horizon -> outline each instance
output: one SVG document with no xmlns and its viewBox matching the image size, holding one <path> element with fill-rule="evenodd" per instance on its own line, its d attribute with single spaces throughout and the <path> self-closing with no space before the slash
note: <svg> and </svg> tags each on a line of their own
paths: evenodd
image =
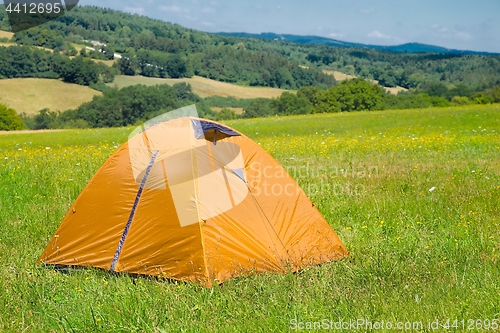
<svg viewBox="0 0 500 333">
<path fill-rule="evenodd" d="M 500 2 L 496 0 L 483 0 L 475 3 L 465 0 L 450 1 L 410 0 L 403 3 L 392 0 L 380 0 L 376 4 L 369 0 L 359 0 L 354 3 L 343 0 L 328 1 L 318 0 L 314 5 L 296 0 L 285 2 L 281 0 L 269 0 L 265 2 L 244 0 L 236 3 L 225 0 L 198 0 L 184 1 L 176 0 L 164 1 L 150 0 L 145 3 L 138 3 L 127 0 L 123 1 L 109 0 L 82 0 L 79 4 L 113 9 L 133 14 L 137 14 L 164 21 L 178 24 L 184 27 L 210 33 L 229 32 L 242 32 L 255 34 L 266 33 L 286 34 L 304 36 L 317 36 L 346 42 L 373 45 L 392 46 L 410 43 L 426 44 L 451 49 L 481 52 L 500 53 L 500 22 L 496 17 L 496 13 L 500 12 Z"/>
</svg>

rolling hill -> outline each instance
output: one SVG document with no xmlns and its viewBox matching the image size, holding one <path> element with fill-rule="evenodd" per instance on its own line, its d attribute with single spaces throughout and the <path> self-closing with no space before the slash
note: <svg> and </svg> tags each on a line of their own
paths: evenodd
<svg viewBox="0 0 500 333">
<path fill-rule="evenodd" d="M 256 34 L 240 32 L 220 32 L 216 35 L 239 37 L 264 39 L 287 42 L 306 44 L 310 44 L 325 45 L 339 47 L 351 47 L 366 48 L 386 51 L 406 53 L 427 53 L 450 54 L 463 54 L 486 55 L 500 55 L 495 53 L 450 49 L 438 46 L 419 43 L 407 43 L 399 45 L 389 46 L 376 45 L 348 42 L 338 40 L 324 37 L 307 35 L 305 36 L 289 34 L 278 34 L 270 32 Z"/>
</svg>

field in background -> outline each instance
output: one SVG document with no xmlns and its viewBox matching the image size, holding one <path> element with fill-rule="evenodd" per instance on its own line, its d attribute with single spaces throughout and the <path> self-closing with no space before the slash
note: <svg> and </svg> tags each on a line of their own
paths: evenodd
<svg viewBox="0 0 500 333">
<path fill-rule="evenodd" d="M 352 75 L 346 74 L 342 72 L 330 70 L 323 70 L 324 73 L 329 75 L 333 75 L 335 79 L 335 80 L 340 81 L 356 78 L 356 76 Z"/>
<path fill-rule="evenodd" d="M 249 98 L 270 98 L 279 97 L 285 90 L 276 88 L 256 87 L 246 87 L 217 81 L 197 76 L 192 78 L 172 79 L 151 78 L 140 76 L 125 76 L 116 76 L 113 83 L 107 84 L 111 87 L 115 87 L 122 88 L 128 86 L 139 84 L 149 85 L 166 84 L 172 85 L 178 83 L 184 82 L 191 85 L 195 93 L 202 97 L 217 96 L 227 97 L 232 96 L 239 99 Z"/>
<path fill-rule="evenodd" d="M 122 128 L 22 134 L 0 136 L 0 291 L 0 331 L 41 331 L 172 332 L 189 331 L 234 332 L 247 331 L 274 332 L 287 331 L 299 322 L 318 322 L 324 319 L 347 323 L 360 319 L 375 322 L 416 322 L 410 332 L 429 332 L 428 324 L 437 320 L 444 326 L 447 319 L 458 320 L 475 331 L 492 330 L 492 320 L 499 319 L 500 269 L 500 216 L 500 105 L 347 113 L 227 121 L 229 125 L 249 136 L 274 156 L 298 182 L 338 234 L 351 253 L 343 260 L 308 268 L 296 274 L 270 274 L 234 279 L 212 289 L 205 289 L 196 285 L 116 275 L 103 271 L 88 269 L 58 272 L 35 263 L 72 203 L 98 168 L 127 138 L 132 128 Z M 358 331 L 371 331 L 362 325 Z"/>
<path fill-rule="evenodd" d="M 0 38 L 7 38 L 11 39 L 14 34 L 11 32 L 0 30 Z"/>
<path fill-rule="evenodd" d="M 330 70 L 324 70 L 322 71 L 326 74 L 333 75 L 336 80 L 340 82 L 340 81 L 349 80 L 357 77 L 353 75 L 346 74 L 342 72 Z M 398 86 L 394 87 L 383 87 L 386 91 L 396 95 L 400 92 L 403 91 L 407 91 L 408 89 Z M 377 84 L 378 84 L 378 80 L 371 80 L 372 83 Z"/>
<path fill-rule="evenodd" d="M 236 114 L 240 115 L 244 113 L 244 108 L 228 107 L 223 108 L 221 107 L 211 107 L 212 110 L 216 112 L 219 112 L 224 109 L 227 109 L 231 110 Z"/>
<path fill-rule="evenodd" d="M 88 87 L 75 84 L 65 83 L 59 80 L 47 79 L 22 78 L 20 79 L 4 79 L 0 80 L 0 103 L 14 109 L 17 113 L 36 114 L 40 109 L 48 108 L 52 111 L 62 111 L 75 108 L 85 102 L 92 100 L 93 96 L 101 95 L 101 93 Z"/>
</svg>

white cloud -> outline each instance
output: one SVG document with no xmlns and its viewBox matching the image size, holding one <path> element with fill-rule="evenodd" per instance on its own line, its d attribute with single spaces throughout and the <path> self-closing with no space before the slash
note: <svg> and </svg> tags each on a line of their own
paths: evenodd
<svg viewBox="0 0 500 333">
<path fill-rule="evenodd" d="M 376 30 L 374 30 L 368 34 L 368 37 L 380 39 L 392 39 L 392 37 L 385 35 L 380 32 Z"/>
<path fill-rule="evenodd" d="M 210 22 L 201 22 L 202 25 L 208 27 L 213 27 L 214 25 L 214 23 Z"/>
<path fill-rule="evenodd" d="M 125 7 L 124 10 L 126 12 L 134 14 L 143 14 L 145 10 L 145 8 L 143 7 Z"/>
<path fill-rule="evenodd" d="M 373 8 L 364 8 L 358 11 L 362 12 L 361 13 L 365 14 L 369 14 L 375 12 L 375 9 Z"/>
<path fill-rule="evenodd" d="M 332 38 L 341 38 L 345 37 L 345 34 L 339 33 L 330 33 L 328 36 Z"/>
<path fill-rule="evenodd" d="M 159 6 L 160 10 L 168 12 L 173 12 L 178 13 L 182 11 L 182 8 L 179 7 L 174 5 L 175 6 Z"/>
<path fill-rule="evenodd" d="M 204 8 L 202 11 L 202 13 L 213 13 L 217 11 L 213 8 L 209 7 L 208 8 Z"/>
<path fill-rule="evenodd" d="M 471 38 L 471 36 L 469 33 L 446 27 L 438 24 L 431 25 L 431 27 L 433 31 L 433 35 L 437 37 L 446 38 L 452 38 L 464 40 L 467 40 Z"/>
</svg>

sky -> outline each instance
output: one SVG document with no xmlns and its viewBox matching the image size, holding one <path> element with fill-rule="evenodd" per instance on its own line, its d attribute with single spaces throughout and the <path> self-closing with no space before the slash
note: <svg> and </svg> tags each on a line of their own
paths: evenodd
<svg viewBox="0 0 500 333">
<path fill-rule="evenodd" d="M 185 27 L 208 32 L 247 32 L 251 33 L 272 32 L 282 34 L 313 35 L 332 38 L 343 41 L 380 45 L 397 45 L 410 42 L 417 42 L 455 49 L 494 52 L 500 53 L 500 0 L 311 0 L 307 1 L 293 0 L 252 0 L 145 0 L 141 1 L 123 0 L 81 0 L 79 5 L 94 5 L 138 14 L 179 24 Z"/>
</svg>

